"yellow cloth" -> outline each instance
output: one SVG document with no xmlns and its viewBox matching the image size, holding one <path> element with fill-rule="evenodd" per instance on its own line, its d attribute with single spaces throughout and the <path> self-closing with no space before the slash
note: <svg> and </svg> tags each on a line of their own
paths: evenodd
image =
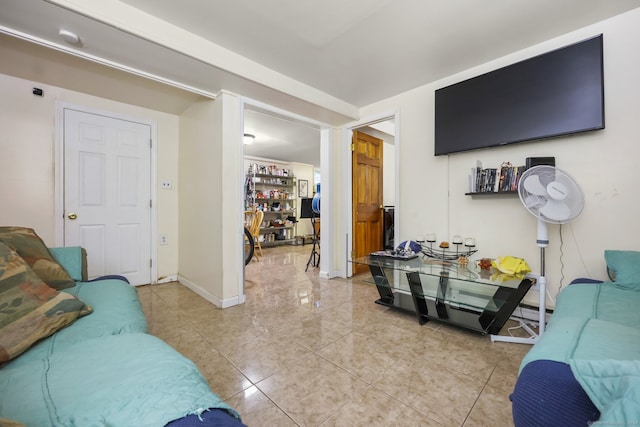
<svg viewBox="0 0 640 427">
<path fill-rule="evenodd" d="M 525 278 L 526 277 L 526 273 L 507 274 L 499 271 L 497 271 L 491 276 L 491 280 L 495 282 L 505 282 L 515 280 L 521 280 Z"/>
<path fill-rule="evenodd" d="M 499 257 L 492 261 L 492 266 L 501 272 L 509 275 L 522 274 L 529 273 L 531 269 L 524 259 L 510 256 L 505 256 L 503 257 Z"/>
</svg>

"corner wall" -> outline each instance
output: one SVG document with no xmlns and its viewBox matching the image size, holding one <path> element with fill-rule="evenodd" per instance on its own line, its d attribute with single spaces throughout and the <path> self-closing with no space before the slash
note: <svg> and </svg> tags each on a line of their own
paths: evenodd
<svg viewBox="0 0 640 427">
<path fill-rule="evenodd" d="M 202 101 L 193 104 L 180 117 L 179 180 L 179 227 L 180 231 L 179 250 L 179 280 L 215 304 L 221 306 L 222 293 L 222 281 L 221 246 L 219 242 L 222 229 L 221 209 L 220 202 L 222 196 L 221 187 L 221 148 L 219 132 L 222 127 L 220 104 L 215 101 Z"/>
<path fill-rule="evenodd" d="M 524 257 L 537 273 L 540 268 L 539 249 L 536 244 L 536 219 L 525 210 L 517 196 L 474 198 L 464 195 L 468 190 L 468 175 L 477 160 L 481 160 L 485 168 L 499 166 L 504 160 L 523 165 L 526 157 L 555 156 L 557 166 L 572 175 L 582 186 L 586 199 L 584 211 L 575 221 L 562 226 L 562 241 L 559 225 L 549 225 L 550 246 L 545 254 L 549 293 L 555 298 L 560 288 L 576 277 L 606 278 L 603 250 L 608 249 L 639 249 L 640 223 L 637 219 L 640 212 L 640 200 L 637 195 L 637 186 L 640 179 L 638 136 L 640 132 L 640 79 L 636 76 L 640 65 L 640 8 L 629 12 L 407 92 L 361 109 L 361 118 L 396 109 L 401 111 L 401 149 L 399 153 L 399 210 L 402 236 L 397 236 L 398 240 L 414 239 L 429 232 L 435 232 L 439 241 L 448 240 L 455 234 L 476 238 L 479 251 L 474 258 L 510 255 Z M 434 157 L 434 90 L 560 47 L 600 34 L 604 33 L 604 49 L 606 129 L 578 135 L 456 154 Z M 537 306 L 538 293 L 531 291 L 524 301 Z"/>
<path fill-rule="evenodd" d="M 179 253 L 179 281 L 215 305 L 223 308 L 244 302 L 243 287 L 243 236 L 242 232 L 243 216 L 242 206 L 241 109 L 238 97 L 222 92 L 216 101 L 204 101 L 195 103 L 180 116 L 179 182 L 179 226 L 180 230 Z"/>
<path fill-rule="evenodd" d="M 54 213 L 55 203 L 55 108 L 56 100 L 156 122 L 157 126 L 158 161 L 158 176 L 172 180 L 175 186 L 177 179 L 178 116 L 101 98 L 43 83 L 0 74 L 0 184 L 0 199 L 2 203 L 0 210 L 0 224 L 24 226 L 34 228 L 49 247 L 56 245 Z M 177 244 L 178 235 L 177 196 L 176 191 L 164 191 L 157 189 L 158 230 L 152 230 L 153 233 L 166 233 L 169 237 L 169 245 L 158 247 L 158 278 L 174 276 L 178 273 Z M 44 97 L 38 97 L 31 93 L 34 86 L 44 89 Z"/>
</svg>

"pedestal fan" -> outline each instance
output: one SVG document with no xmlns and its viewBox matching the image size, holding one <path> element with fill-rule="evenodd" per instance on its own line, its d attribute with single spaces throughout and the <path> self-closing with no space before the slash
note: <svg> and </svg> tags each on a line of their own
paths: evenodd
<svg viewBox="0 0 640 427">
<path fill-rule="evenodd" d="M 523 172 L 518 185 L 518 191 L 521 202 L 530 213 L 537 218 L 537 244 L 540 248 L 541 263 L 540 268 L 540 275 L 537 280 L 540 295 L 539 302 L 539 329 L 538 334 L 523 324 L 523 328 L 530 334 L 530 338 L 505 337 L 507 341 L 523 343 L 534 343 L 545 331 L 546 297 L 545 254 L 545 249 L 549 244 L 547 223 L 559 224 L 568 223 L 574 219 L 582 212 L 584 205 L 584 193 L 578 184 L 568 173 L 554 166 L 535 166 Z"/>
</svg>

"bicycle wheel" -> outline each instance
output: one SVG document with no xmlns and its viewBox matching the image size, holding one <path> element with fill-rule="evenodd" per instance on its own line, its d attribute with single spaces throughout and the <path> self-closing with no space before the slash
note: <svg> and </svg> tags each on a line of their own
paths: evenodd
<svg viewBox="0 0 640 427">
<path fill-rule="evenodd" d="M 246 266 L 251 260 L 253 256 L 254 252 L 254 245 L 255 243 L 253 237 L 250 232 L 248 228 L 244 227 L 244 265 Z"/>
</svg>

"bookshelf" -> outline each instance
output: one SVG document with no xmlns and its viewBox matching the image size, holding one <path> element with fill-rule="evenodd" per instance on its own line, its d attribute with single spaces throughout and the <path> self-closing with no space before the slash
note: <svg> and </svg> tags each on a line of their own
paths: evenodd
<svg viewBox="0 0 640 427">
<path fill-rule="evenodd" d="M 481 162 L 478 161 L 475 167 L 471 168 L 471 172 L 469 176 L 469 191 L 464 195 L 475 196 L 508 195 L 518 194 L 518 183 L 520 178 L 526 167 L 524 166 L 515 166 L 508 162 L 503 162 L 500 167 L 492 168 L 483 168 Z"/>
</svg>

